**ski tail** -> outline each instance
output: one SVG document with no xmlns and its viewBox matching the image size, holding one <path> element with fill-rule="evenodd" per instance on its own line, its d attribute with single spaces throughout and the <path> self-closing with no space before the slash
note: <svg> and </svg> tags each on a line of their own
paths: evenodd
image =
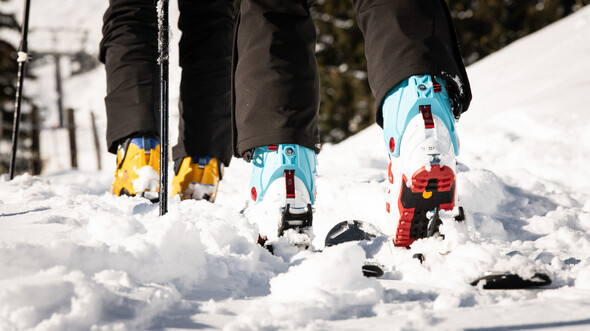
<svg viewBox="0 0 590 331">
<path fill-rule="evenodd" d="M 552 283 L 551 278 L 549 275 L 543 272 L 537 272 L 531 277 L 526 277 L 513 273 L 492 273 L 484 275 L 474 280 L 471 284 L 473 286 L 482 286 L 483 289 L 509 290 L 510 289 L 526 289 L 547 286 Z"/>
</svg>

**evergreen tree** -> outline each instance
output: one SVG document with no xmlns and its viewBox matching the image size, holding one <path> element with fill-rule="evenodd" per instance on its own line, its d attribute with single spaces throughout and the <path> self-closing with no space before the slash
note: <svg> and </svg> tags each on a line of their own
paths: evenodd
<svg viewBox="0 0 590 331">
<path fill-rule="evenodd" d="M 312 13 L 318 32 L 316 54 L 319 66 L 320 78 L 320 90 L 321 100 L 319 120 L 320 133 L 322 142 L 338 142 L 353 134 L 358 132 L 374 122 L 374 101 L 368 83 L 366 71 L 366 62 L 364 54 L 364 43 L 362 35 L 356 24 L 356 19 L 350 1 L 325 0 L 312 7 Z"/>
<path fill-rule="evenodd" d="M 4 40 L 0 39 L 0 97 L 1 125 L 0 132 L 2 133 L 0 139 L 11 139 L 11 127 L 13 110 L 13 105 L 15 98 L 17 73 L 18 67 L 16 60 L 17 51 L 13 45 Z M 19 30 L 19 26 L 13 15 L 0 12 L 0 30 Z"/>
<path fill-rule="evenodd" d="M 12 141 L 12 136 L 14 116 L 14 105 L 16 94 L 16 87 L 18 71 L 17 54 L 17 49 L 14 45 L 0 37 L 0 125 L 0 140 L 3 140 L 2 146 L 10 146 Z M 16 172 L 17 174 L 28 169 L 32 165 L 37 165 L 38 161 L 31 158 L 31 151 L 32 133 L 30 129 L 24 136 L 19 135 L 19 149 L 20 151 L 16 160 Z M 0 31 L 4 32 L 9 31 L 14 31 L 18 33 L 21 29 L 13 14 L 0 12 Z M 11 149 L 2 148 L 0 158 L 0 173 L 4 173 L 8 172 Z M 21 124 L 25 121 L 31 121 L 31 115 L 23 112 L 21 119 Z M 36 167 L 33 172 L 34 175 L 40 171 L 40 167 Z M 8 0 L 0 0 L 0 2 L 4 2 Z"/>
<path fill-rule="evenodd" d="M 447 0 L 448 5 L 455 24 L 463 58 L 467 65 L 471 64 L 480 59 L 525 36 L 538 30 L 568 15 L 587 4 L 590 0 L 525 0 L 521 1 L 507 0 Z"/>
</svg>

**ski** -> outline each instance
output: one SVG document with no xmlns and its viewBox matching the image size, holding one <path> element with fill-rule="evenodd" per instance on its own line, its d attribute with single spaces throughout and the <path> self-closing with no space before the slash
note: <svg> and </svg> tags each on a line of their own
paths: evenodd
<svg viewBox="0 0 590 331">
<path fill-rule="evenodd" d="M 324 246 L 328 247 L 348 242 L 372 240 L 380 236 L 384 236 L 373 224 L 356 220 L 348 221 L 340 222 L 331 229 L 326 236 Z M 371 260 L 367 260 L 361 269 L 365 277 L 380 277 L 384 275 L 385 271 L 383 265 L 376 261 Z"/>
<path fill-rule="evenodd" d="M 484 289 L 532 289 L 550 285 L 551 283 L 551 278 L 547 273 L 541 272 L 535 273 L 532 277 L 528 277 L 510 272 L 488 272 L 469 283 L 473 286 L 480 286 Z M 335 225 L 328 233 L 325 240 L 325 247 L 328 247 L 348 242 L 374 242 L 378 240 L 387 241 L 391 239 L 380 231 L 376 226 L 368 222 L 355 220 L 341 222 Z M 382 277 L 385 273 L 385 267 L 377 261 L 368 259 L 362 267 L 363 274 L 368 277 Z M 412 256 L 417 259 L 422 263 L 425 261 L 425 256 L 421 253 L 417 253 Z"/>
<path fill-rule="evenodd" d="M 474 280 L 471 284 L 473 286 L 477 286 L 481 283 L 483 289 L 524 289 L 533 288 L 550 285 L 551 283 L 551 279 L 546 273 L 535 273 L 531 278 L 524 278 L 517 274 L 511 273 L 489 273 Z"/>
</svg>

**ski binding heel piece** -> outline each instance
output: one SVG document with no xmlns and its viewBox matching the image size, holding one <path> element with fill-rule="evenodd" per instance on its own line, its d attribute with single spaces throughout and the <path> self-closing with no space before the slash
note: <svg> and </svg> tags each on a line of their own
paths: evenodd
<svg viewBox="0 0 590 331">
<path fill-rule="evenodd" d="M 308 229 L 312 226 L 313 216 L 313 210 L 311 204 L 308 204 L 307 208 L 307 212 L 303 213 L 299 213 L 293 214 L 290 209 L 290 204 L 287 204 L 283 212 L 282 216 L 281 223 L 278 230 L 278 236 L 283 236 L 284 232 L 290 229 L 294 229 L 299 232 L 303 234 L 304 229 Z"/>
</svg>

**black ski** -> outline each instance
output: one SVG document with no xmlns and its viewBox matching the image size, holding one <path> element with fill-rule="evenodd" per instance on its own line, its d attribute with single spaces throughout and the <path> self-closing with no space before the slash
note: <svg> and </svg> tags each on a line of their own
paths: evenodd
<svg viewBox="0 0 590 331">
<path fill-rule="evenodd" d="M 385 236 L 373 224 L 356 220 L 344 221 L 337 224 L 329 231 L 326 237 L 324 246 L 328 247 L 348 242 L 368 240 L 372 240 L 378 237 Z M 366 261 L 362 268 L 363 275 L 367 277 L 380 277 L 384 275 L 384 267 L 379 263 L 375 261 Z"/>
<path fill-rule="evenodd" d="M 536 273 L 530 278 L 526 279 L 517 274 L 511 273 L 492 273 L 482 276 L 471 282 L 471 286 L 478 286 L 481 282 L 483 289 L 527 289 L 550 285 L 551 283 L 551 279 L 546 273 Z"/>
<path fill-rule="evenodd" d="M 509 272 L 490 273 L 480 276 L 470 284 L 478 287 L 481 283 L 483 289 L 531 289 L 546 286 L 551 284 L 551 278 L 548 274 L 541 272 L 536 273 L 533 277 L 528 278 L 518 274 Z M 379 239 L 390 240 L 371 223 L 357 220 L 345 221 L 336 224 L 328 233 L 325 240 L 325 246 L 327 247 L 347 242 L 375 241 Z M 368 277 L 380 277 L 384 275 L 384 266 L 375 261 L 368 260 L 362 268 L 363 274 Z M 422 263 L 425 259 L 424 254 L 418 253 L 413 256 Z"/>
</svg>

